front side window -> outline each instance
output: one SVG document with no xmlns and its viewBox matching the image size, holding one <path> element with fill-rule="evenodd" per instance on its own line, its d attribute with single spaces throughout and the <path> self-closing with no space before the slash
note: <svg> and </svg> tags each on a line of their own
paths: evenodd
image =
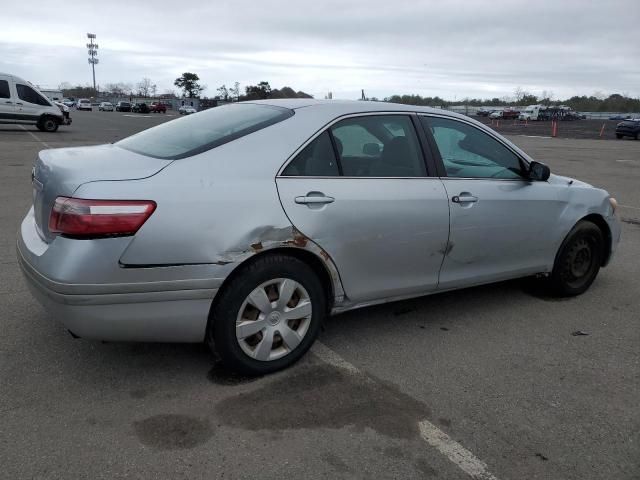
<svg viewBox="0 0 640 480">
<path fill-rule="evenodd" d="M 9 98 L 11 97 L 9 88 L 9 84 L 8 81 L 4 80 L 0 80 L 0 98 Z"/>
<path fill-rule="evenodd" d="M 374 115 L 345 119 L 332 126 L 330 130 L 334 137 L 343 173 L 345 176 L 360 177 L 421 177 L 426 176 L 426 168 L 421 152 L 417 136 L 410 117 L 405 115 Z"/>
<path fill-rule="evenodd" d="M 432 132 L 446 170 L 448 177 L 469 178 L 519 179 L 523 177 L 523 170 L 521 161 L 518 156 L 498 141 L 479 129 L 465 123 L 450 119 L 421 116 L 421 120 L 426 128 Z"/>
<path fill-rule="evenodd" d="M 284 120 L 295 114 L 292 110 L 285 108 L 265 105 L 247 104 L 237 104 L 218 107 L 206 110 L 196 115 L 189 116 L 159 125 L 122 140 L 114 144 L 120 147 L 140 154 L 163 159 L 180 159 L 198 154 L 257 131 Z"/>
<path fill-rule="evenodd" d="M 330 136 L 328 131 L 325 131 L 305 147 L 287 166 L 281 175 L 288 176 L 339 176 L 339 171 Z"/>
<path fill-rule="evenodd" d="M 48 100 L 47 100 L 32 88 L 26 85 L 22 84 L 16 84 L 17 93 L 19 98 L 24 101 L 29 103 L 47 106 L 51 106 Z"/>
</svg>

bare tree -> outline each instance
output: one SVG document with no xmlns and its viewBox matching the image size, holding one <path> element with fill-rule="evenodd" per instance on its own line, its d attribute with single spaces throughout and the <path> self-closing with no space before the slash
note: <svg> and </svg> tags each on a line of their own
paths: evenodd
<svg viewBox="0 0 640 480">
<path fill-rule="evenodd" d="M 549 90 L 543 90 L 541 94 L 540 100 L 542 104 L 549 105 L 553 101 L 554 93 L 553 91 Z"/>
<path fill-rule="evenodd" d="M 234 84 L 234 87 L 230 87 L 229 89 L 229 93 L 232 99 L 235 99 L 235 101 L 239 101 L 240 91 L 240 83 L 236 81 Z"/>
<path fill-rule="evenodd" d="M 145 97 L 149 97 L 153 85 L 152 81 L 148 78 L 145 77 L 137 84 L 138 92 L 140 96 Z"/>
<path fill-rule="evenodd" d="M 229 96 L 229 89 L 227 89 L 226 85 L 223 84 L 223 85 L 218 88 L 217 87 L 218 96 L 219 96 L 221 100 L 228 100 Z"/>
</svg>

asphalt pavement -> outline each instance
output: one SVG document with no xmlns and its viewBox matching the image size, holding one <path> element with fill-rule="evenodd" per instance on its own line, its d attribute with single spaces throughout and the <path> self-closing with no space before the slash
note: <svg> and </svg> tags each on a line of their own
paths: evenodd
<svg viewBox="0 0 640 480">
<path fill-rule="evenodd" d="M 178 116 L 93 112 L 72 112 L 73 124 L 51 135 L 30 127 L 0 125 L 0 478 L 222 478 L 469 479 L 470 472 L 483 479 L 640 479 L 640 191 L 640 141 L 612 141 L 511 137 L 513 141 L 557 173 L 569 175 L 608 189 L 619 201 L 624 222 L 620 250 L 587 293 L 577 298 L 559 300 L 547 297 L 524 281 L 513 281 L 353 311 L 329 319 L 313 353 L 288 370 L 256 380 L 225 373 L 203 345 L 102 343 L 74 339 L 29 296 L 15 258 L 15 233 L 31 202 L 30 170 L 34 157 L 40 149 L 110 142 Z"/>
</svg>

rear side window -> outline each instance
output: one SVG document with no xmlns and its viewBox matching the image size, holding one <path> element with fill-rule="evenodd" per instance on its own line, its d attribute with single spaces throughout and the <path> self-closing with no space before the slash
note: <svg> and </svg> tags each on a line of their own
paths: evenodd
<svg viewBox="0 0 640 480">
<path fill-rule="evenodd" d="M 427 174 L 418 139 L 410 117 L 405 115 L 374 115 L 356 117 L 343 120 L 331 127 L 331 132 L 334 136 L 343 174 L 352 177 L 423 177 Z"/>
<path fill-rule="evenodd" d="M 117 142 L 117 146 L 140 154 L 163 159 L 180 159 L 198 154 L 262 129 L 286 119 L 295 114 L 291 109 L 266 105 L 246 104 L 235 104 L 208 109 L 200 113 L 162 124 Z"/>
<path fill-rule="evenodd" d="M 48 100 L 47 100 L 32 88 L 26 85 L 20 84 L 16 84 L 17 93 L 19 98 L 24 101 L 29 103 L 47 106 L 51 105 Z"/>
<path fill-rule="evenodd" d="M 4 80 L 0 80 L 0 98 L 10 98 L 10 94 L 8 81 Z"/>
<path fill-rule="evenodd" d="M 325 131 L 305 147 L 285 169 L 281 175 L 288 176 L 339 176 L 339 171 L 330 136 L 328 131 Z"/>
</svg>

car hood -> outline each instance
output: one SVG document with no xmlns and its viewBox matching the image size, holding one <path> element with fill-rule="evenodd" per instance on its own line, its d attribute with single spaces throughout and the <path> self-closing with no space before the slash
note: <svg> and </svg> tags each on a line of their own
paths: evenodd
<svg viewBox="0 0 640 480">
<path fill-rule="evenodd" d="M 569 185 L 585 187 L 593 187 L 592 185 L 587 183 L 570 177 L 557 175 L 552 173 L 548 180 L 549 183 L 559 185 L 566 184 L 564 185 Z"/>
</svg>

